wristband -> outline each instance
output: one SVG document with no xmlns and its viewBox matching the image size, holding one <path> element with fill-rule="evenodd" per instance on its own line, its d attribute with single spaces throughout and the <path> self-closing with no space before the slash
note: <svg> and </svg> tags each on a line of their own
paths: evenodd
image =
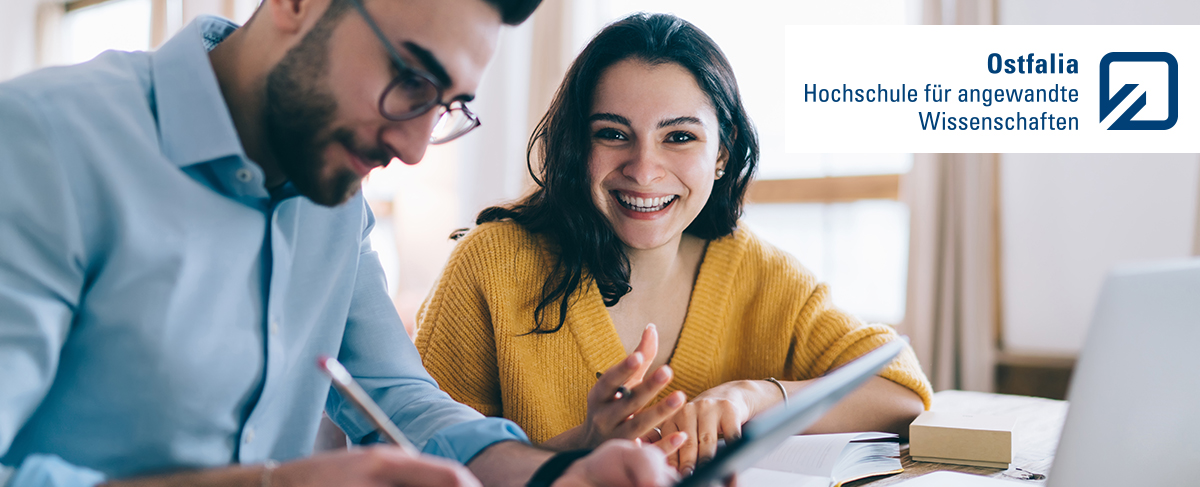
<svg viewBox="0 0 1200 487">
<path fill-rule="evenodd" d="M 574 450 L 557 453 L 541 465 L 526 484 L 526 487 L 550 487 L 565 472 L 567 468 L 577 460 L 591 453 L 591 449 L 585 449 L 581 450 Z"/>
</svg>

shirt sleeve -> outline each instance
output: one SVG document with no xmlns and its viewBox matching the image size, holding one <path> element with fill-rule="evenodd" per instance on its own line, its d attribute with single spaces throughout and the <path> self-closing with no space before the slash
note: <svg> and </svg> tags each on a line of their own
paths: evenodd
<svg viewBox="0 0 1200 487">
<path fill-rule="evenodd" d="M 85 260 L 78 216 L 66 174 L 47 136 L 46 124 L 32 102 L 10 89 L 0 88 L 0 250 L 0 334 L 0 378 L 0 456 L 6 456 L 15 437 L 43 400 L 53 382 L 63 345 L 67 337 L 82 292 Z M 104 480 L 100 473 L 69 464 L 57 457 L 33 455 L 14 466 L 7 486 L 90 486 Z"/>
<path fill-rule="evenodd" d="M 472 266 L 482 257 L 475 252 L 480 237 L 478 229 L 458 243 L 447 265 L 418 314 L 418 326 L 417 347 L 425 366 L 455 400 L 468 405 L 487 416 L 502 416 L 503 411 L 495 336 L 489 309 Z"/>
<path fill-rule="evenodd" d="M 75 487 L 94 486 L 105 481 L 104 475 L 97 471 L 72 465 L 54 455 L 35 454 L 25 458 L 19 469 L 14 470 L 8 484 L 0 484 L 4 487 Z"/>
<path fill-rule="evenodd" d="M 338 358 L 410 440 L 425 452 L 453 459 L 465 464 L 486 447 L 501 441 L 529 441 L 517 424 L 499 418 L 486 418 L 472 408 L 456 402 L 438 386 L 422 365 L 416 348 L 405 332 L 398 314 L 387 293 L 382 267 L 367 238 L 373 225 L 373 217 L 368 209 L 364 209 L 364 227 L 358 275 L 346 330 Z M 331 390 L 326 407 L 328 415 L 356 442 L 372 441 L 375 428 L 335 390 Z"/>
<path fill-rule="evenodd" d="M 834 307 L 826 284 L 818 284 L 801 310 L 795 321 L 796 344 L 789 359 L 791 380 L 806 380 L 821 376 L 863 355 L 888 342 L 901 339 L 890 326 L 878 324 L 866 324 Z M 911 347 L 906 345 L 901 354 L 882 370 L 879 375 L 912 390 L 921 397 L 926 409 L 930 409 L 932 398 L 932 388 L 921 368 Z"/>
</svg>

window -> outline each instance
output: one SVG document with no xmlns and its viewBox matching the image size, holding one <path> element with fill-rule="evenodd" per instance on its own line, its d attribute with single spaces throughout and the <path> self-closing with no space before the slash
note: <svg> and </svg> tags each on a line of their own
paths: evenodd
<svg viewBox="0 0 1200 487">
<path fill-rule="evenodd" d="M 151 48 L 151 0 L 110 0 L 101 2 L 75 2 L 67 5 L 67 11 L 62 18 L 62 52 L 59 59 L 65 64 L 74 64 L 90 60 L 103 51 L 112 49 L 128 51 L 147 50 Z"/>
<path fill-rule="evenodd" d="M 41 53 L 40 65 L 74 64 L 88 61 L 105 50 L 142 51 L 155 49 L 199 15 L 220 15 L 241 24 L 248 20 L 259 4 L 259 0 L 76 0 L 62 4 L 61 16 L 56 15 L 43 18 L 38 28 L 43 44 L 49 47 Z"/>
</svg>

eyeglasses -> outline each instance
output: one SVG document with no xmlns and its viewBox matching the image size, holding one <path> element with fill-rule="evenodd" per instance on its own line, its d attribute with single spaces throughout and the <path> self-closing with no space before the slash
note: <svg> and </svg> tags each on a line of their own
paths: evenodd
<svg viewBox="0 0 1200 487">
<path fill-rule="evenodd" d="M 477 116 L 470 111 L 462 101 L 456 100 L 448 103 L 443 101 L 443 86 L 429 73 L 410 67 L 404 62 L 395 48 L 365 9 L 360 0 L 351 0 L 366 22 L 386 48 L 399 74 L 388 84 L 380 98 L 379 107 L 380 113 L 386 118 L 393 121 L 404 121 L 416 118 L 437 107 L 438 111 L 434 128 L 429 140 L 429 144 L 442 144 L 453 140 L 469 132 L 481 124 Z"/>
</svg>

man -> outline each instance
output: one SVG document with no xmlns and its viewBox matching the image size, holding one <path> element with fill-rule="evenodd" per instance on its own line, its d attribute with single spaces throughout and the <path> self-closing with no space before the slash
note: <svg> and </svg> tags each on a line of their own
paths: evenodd
<svg viewBox="0 0 1200 487">
<path fill-rule="evenodd" d="M 429 143 L 448 141 L 478 124 L 464 104 L 471 100 L 503 23 L 518 24 L 536 7 L 537 0 L 267 0 L 243 29 L 216 18 L 199 18 L 155 53 L 107 53 L 84 65 L 47 69 L 0 85 L 0 464 L 0 486 L 169 485 L 305 486 L 476 485 L 523 485 L 533 474 L 536 485 L 664 485 L 672 480 L 661 451 L 624 442 L 609 443 L 577 461 L 531 448 L 516 425 L 455 404 L 426 374 L 386 293 L 379 261 L 367 242 L 373 219 L 358 190 L 363 175 L 394 158 L 416 164 Z M 321 354 L 337 356 L 425 455 L 414 459 L 393 446 L 379 446 L 309 457 L 322 409 L 358 443 L 377 442 L 375 429 L 318 374 L 313 361 Z"/>
</svg>

